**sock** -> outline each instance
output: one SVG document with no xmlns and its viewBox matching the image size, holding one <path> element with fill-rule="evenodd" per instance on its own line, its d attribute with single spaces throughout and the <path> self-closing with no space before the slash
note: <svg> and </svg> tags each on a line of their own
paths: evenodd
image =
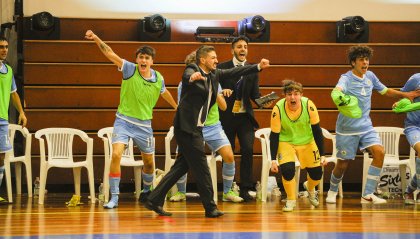
<svg viewBox="0 0 420 239">
<path fill-rule="evenodd" d="M 368 170 L 368 173 L 366 182 L 365 189 L 362 195 L 365 196 L 369 194 L 371 194 L 375 192 L 379 179 L 380 174 L 382 169 L 371 165 Z"/>
<path fill-rule="evenodd" d="M 120 174 L 110 174 L 109 178 L 109 182 L 110 188 L 111 198 L 109 201 L 104 207 L 105 208 L 111 209 L 116 207 L 118 206 L 119 194 L 119 188 L 120 178 L 121 180 Z"/>
<path fill-rule="evenodd" d="M 184 193 L 185 195 L 186 191 L 186 186 L 187 178 L 187 174 L 185 174 L 177 181 L 176 185 L 177 185 L 178 192 Z"/>
<path fill-rule="evenodd" d="M 315 188 L 320 182 L 320 180 L 313 180 L 308 174 L 307 180 L 307 184 L 308 190 L 310 193 L 314 193 L 315 192 Z"/>
<path fill-rule="evenodd" d="M 296 182 L 295 178 L 289 181 L 285 180 L 282 176 L 282 180 L 283 186 L 286 192 L 287 196 L 287 200 L 296 200 Z"/>
<path fill-rule="evenodd" d="M 414 192 L 417 188 L 417 174 L 418 176 L 417 172 L 412 178 L 410 182 L 407 186 L 405 190 L 405 193 L 409 194 Z"/>
<path fill-rule="evenodd" d="M 231 190 L 234 178 L 235 172 L 235 164 L 234 162 L 230 163 L 227 163 L 223 162 L 222 174 L 223 180 L 223 191 L 225 194 L 229 192 Z"/>
<path fill-rule="evenodd" d="M 154 175 L 152 174 L 148 174 L 143 171 L 142 170 L 143 186 L 143 190 L 141 191 L 146 192 L 147 192 L 151 190 L 151 185 L 152 187 Z"/>
<path fill-rule="evenodd" d="M 334 192 L 338 192 L 338 188 L 339 184 L 342 180 L 343 176 L 340 178 L 335 177 L 333 173 L 331 174 L 330 183 L 330 188 L 329 190 Z"/>
<path fill-rule="evenodd" d="M 1 186 L 4 175 L 5 167 L 4 165 L 0 167 L 0 186 Z"/>
</svg>

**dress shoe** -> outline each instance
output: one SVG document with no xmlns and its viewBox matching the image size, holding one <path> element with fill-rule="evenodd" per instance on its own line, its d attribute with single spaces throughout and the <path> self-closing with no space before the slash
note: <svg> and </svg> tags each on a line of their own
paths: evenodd
<svg viewBox="0 0 420 239">
<path fill-rule="evenodd" d="M 245 190 L 240 190 L 240 197 L 243 198 L 244 202 L 246 202 L 253 201 L 254 199 L 248 192 L 247 190 L 243 191 Z"/>
<path fill-rule="evenodd" d="M 205 216 L 209 218 L 214 218 L 219 217 L 225 214 L 221 211 L 220 211 L 216 208 L 210 211 L 206 211 L 205 213 Z"/>
<path fill-rule="evenodd" d="M 161 216 L 171 216 L 172 214 L 172 213 L 165 211 L 162 206 L 158 206 L 153 204 L 152 202 L 148 201 L 147 200 L 144 204 L 144 207 L 155 212 Z"/>
</svg>

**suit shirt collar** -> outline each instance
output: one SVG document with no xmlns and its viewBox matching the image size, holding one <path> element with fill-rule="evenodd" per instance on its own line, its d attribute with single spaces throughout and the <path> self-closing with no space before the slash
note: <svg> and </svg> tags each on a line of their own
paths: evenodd
<svg viewBox="0 0 420 239">
<path fill-rule="evenodd" d="M 241 62 L 234 57 L 233 56 L 233 60 L 232 61 L 235 67 L 236 66 L 240 65 L 244 66 L 246 62 L 246 60 L 243 62 Z"/>
</svg>

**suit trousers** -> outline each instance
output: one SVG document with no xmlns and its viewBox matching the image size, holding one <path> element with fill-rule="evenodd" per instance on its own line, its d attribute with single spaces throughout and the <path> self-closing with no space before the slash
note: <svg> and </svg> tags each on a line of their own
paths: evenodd
<svg viewBox="0 0 420 239">
<path fill-rule="evenodd" d="M 228 122 L 222 122 L 224 130 L 231 144 L 233 150 L 235 150 L 235 137 L 237 136 L 239 141 L 240 147 L 241 158 L 240 165 L 240 188 L 247 189 L 253 189 L 254 186 L 253 181 L 253 157 L 254 131 L 254 127 L 251 121 L 250 116 L 246 113 L 236 113 L 232 121 Z"/>
<path fill-rule="evenodd" d="M 151 193 L 148 198 L 153 204 L 163 206 L 166 194 L 178 180 L 182 176 L 187 173 L 189 168 L 194 176 L 203 206 L 206 211 L 212 211 L 217 207 L 213 199 L 213 190 L 210 171 L 207 163 L 207 159 L 205 154 L 204 141 L 202 134 L 200 131 L 191 134 L 175 128 L 174 133 L 179 149 L 178 155 L 174 164 L 170 170 L 163 178 L 157 187 Z"/>
</svg>

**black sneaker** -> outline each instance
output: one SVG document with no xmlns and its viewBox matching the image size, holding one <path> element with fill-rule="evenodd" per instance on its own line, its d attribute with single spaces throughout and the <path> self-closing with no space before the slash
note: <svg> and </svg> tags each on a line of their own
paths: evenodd
<svg viewBox="0 0 420 239">
<path fill-rule="evenodd" d="M 142 203 L 144 203 L 148 201 L 148 197 L 151 193 L 150 189 L 149 191 L 145 192 L 142 191 L 139 197 L 139 201 Z"/>
</svg>

